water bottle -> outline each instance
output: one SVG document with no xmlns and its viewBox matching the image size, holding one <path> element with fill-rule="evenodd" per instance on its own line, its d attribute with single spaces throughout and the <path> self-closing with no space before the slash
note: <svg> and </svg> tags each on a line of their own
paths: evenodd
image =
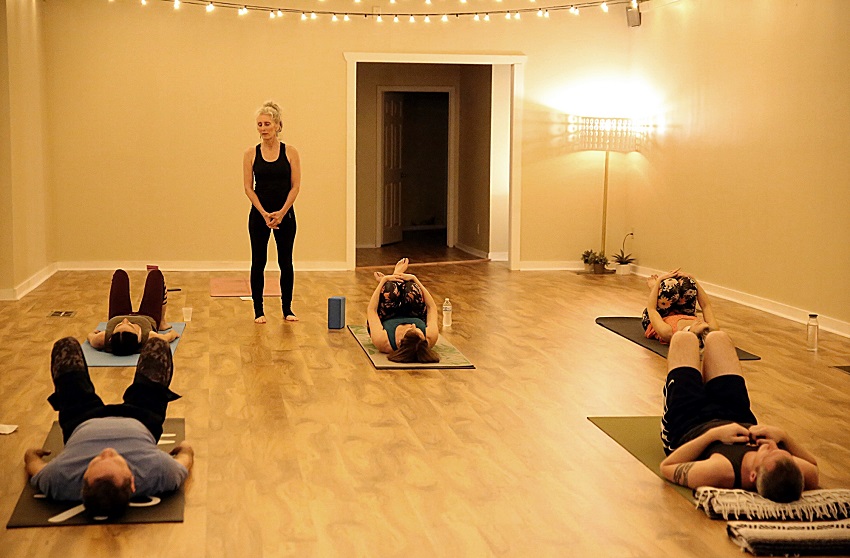
<svg viewBox="0 0 850 558">
<path fill-rule="evenodd" d="M 450 327 L 452 324 L 452 306 L 449 298 L 445 298 L 442 306 L 443 318 L 443 327 Z"/>
<path fill-rule="evenodd" d="M 807 327 L 807 351 L 817 351 L 818 347 L 818 339 L 819 327 L 817 319 L 817 314 L 811 313 L 808 318 Z"/>
</svg>

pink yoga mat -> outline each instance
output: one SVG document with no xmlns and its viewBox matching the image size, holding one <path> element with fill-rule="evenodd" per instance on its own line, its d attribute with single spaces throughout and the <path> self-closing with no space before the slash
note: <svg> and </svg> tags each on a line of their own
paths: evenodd
<svg viewBox="0 0 850 558">
<path fill-rule="evenodd" d="M 251 296 L 250 280 L 246 277 L 211 277 L 210 282 L 210 293 L 211 297 L 247 297 Z M 280 290 L 279 279 L 275 276 L 266 276 L 263 296 L 279 297 L 281 295 Z"/>
</svg>

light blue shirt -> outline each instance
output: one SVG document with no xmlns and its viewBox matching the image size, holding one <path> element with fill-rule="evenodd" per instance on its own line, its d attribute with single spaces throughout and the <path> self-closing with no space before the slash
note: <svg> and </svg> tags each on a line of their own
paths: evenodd
<svg viewBox="0 0 850 558">
<path fill-rule="evenodd" d="M 91 460 L 107 447 L 114 448 L 126 461 L 135 478 L 135 496 L 147 496 L 177 490 L 189 474 L 187 468 L 158 447 L 151 432 L 137 419 L 121 417 L 94 418 L 84 422 L 75 429 L 62 452 L 53 459 L 29 481 L 33 486 L 50 498 L 56 500 L 80 501 L 83 484 L 83 476 Z"/>
</svg>

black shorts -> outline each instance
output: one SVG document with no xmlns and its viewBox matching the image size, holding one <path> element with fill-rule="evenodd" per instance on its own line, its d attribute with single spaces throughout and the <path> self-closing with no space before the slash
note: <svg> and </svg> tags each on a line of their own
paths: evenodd
<svg viewBox="0 0 850 558">
<path fill-rule="evenodd" d="M 715 420 L 751 424 L 757 424 L 756 419 L 750 409 L 750 402 L 744 378 L 739 375 L 719 375 L 703 385 L 701 372 L 693 367 L 679 367 L 669 372 L 664 389 L 664 414 L 662 418 L 662 440 L 667 456 L 688 439 L 689 432 L 705 423 Z"/>
</svg>

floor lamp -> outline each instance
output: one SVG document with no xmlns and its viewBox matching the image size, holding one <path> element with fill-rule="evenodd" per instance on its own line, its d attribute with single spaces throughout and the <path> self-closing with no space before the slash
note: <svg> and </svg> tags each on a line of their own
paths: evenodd
<svg viewBox="0 0 850 558">
<path fill-rule="evenodd" d="M 568 122 L 569 142 L 573 144 L 575 151 L 605 151 L 602 211 L 601 254 L 605 254 L 606 244 L 609 170 L 610 151 L 627 153 L 638 150 L 640 135 L 638 128 L 630 118 L 613 118 L 570 116 Z"/>
</svg>

